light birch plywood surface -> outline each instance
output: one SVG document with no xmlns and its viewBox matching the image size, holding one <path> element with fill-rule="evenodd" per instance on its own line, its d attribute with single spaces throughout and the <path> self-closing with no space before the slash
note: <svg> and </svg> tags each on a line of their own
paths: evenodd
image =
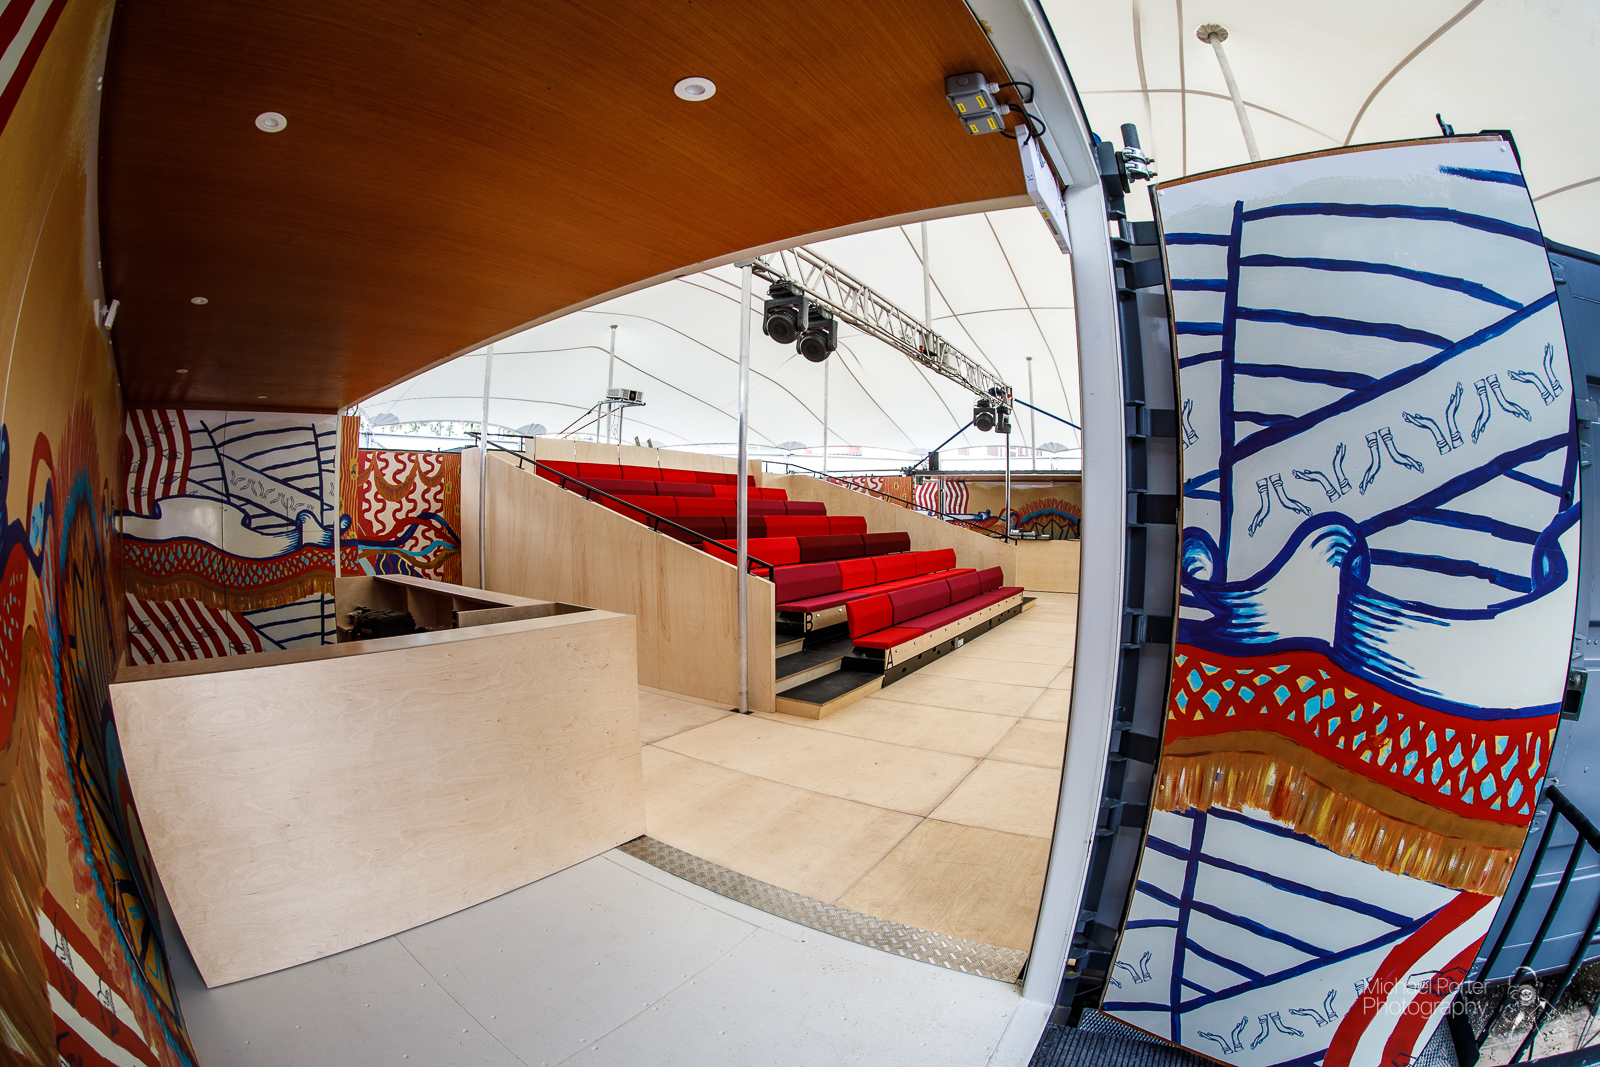
<svg viewBox="0 0 1600 1067">
<path fill-rule="evenodd" d="M 1032 541 L 1023 540 L 1016 543 L 1015 547 L 1018 570 L 1017 583 L 1030 592 L 1040 591 L 1066 593 L 1077 593 L 1079 588 L 1081 541 L 1072 540 Z"/>
<path fill-rule="evenodd" d="M 738 702 L 737 571 L 732 565 L 562 489 L 528 469 L 517 469 L 514 458 L 493 456 L 489 464 L 488 587 L 518 595 L 585 605 L 637 617 L 639 683 L 732 707 Z M 755 711 L 773 710 L 774 587 L 766 578 L 748 577 L 749 705 Z"/>
<path fill-rule="evenodd" d="M 153 859 L 205 983 L 214 986 L 299 964 L 418 926 L 522 886 L 645 832 L 633 619 L 607 612 L 587 613 L 329 647 L 327 655 L 214 672 L 164 674 L 124 671 L 110 690 L 122 751 Z"/>
</svg>

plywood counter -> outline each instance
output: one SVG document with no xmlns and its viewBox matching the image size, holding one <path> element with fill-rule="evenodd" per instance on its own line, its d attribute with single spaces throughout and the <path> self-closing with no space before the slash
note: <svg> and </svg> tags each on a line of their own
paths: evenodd
<svg viewBox="0 0 1600 1067">
<path fill-rule="evenodd" d="M 314 959 L 417 926 L 531 882 L 645 832 L 633 617 L 575 609 L 569 613 L 308 649 L 123 669 L 110 692 L 128 774 L 151 852 L 179 924 L 207 985 L 216 986 Z"/>
</svg>

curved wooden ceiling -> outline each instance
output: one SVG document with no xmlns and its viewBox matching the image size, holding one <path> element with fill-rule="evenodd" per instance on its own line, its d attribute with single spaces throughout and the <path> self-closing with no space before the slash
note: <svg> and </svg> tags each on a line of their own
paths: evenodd
<svg viewBox="0 0 1600 1067">
<path fill-rule="evenodd" d="M 965 135 L 942 97 L 943 76 L 979 68 L 994 78 L 1003 68 L 962 0 L 813 0 L 802 5 L 725 0 L 621 0 L 606 5 L 542 2 L 139 0 L 118 7 L 104 92 L 101 176 L 103 262 L 109 297 L 122 301 L 113 334 L 129 406 L 330 411 L 524 323 L 631 283 L 736 251 L 864 221 L 1024 193 L 1013 142 Z M 675 81 L 694 74 L 717 82 L 712 100 L 688 104 L 672 94 Z M 288 116 L 287 129 L 269 135 L 253 125 L 269 109 Z"/>
</svg>

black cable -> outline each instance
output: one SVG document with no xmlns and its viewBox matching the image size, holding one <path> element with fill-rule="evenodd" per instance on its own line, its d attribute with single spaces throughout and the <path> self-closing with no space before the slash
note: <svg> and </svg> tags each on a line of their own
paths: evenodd
<svg viewBox="0 0 1600 1067">
<path fill-rule="evenodd" d="M 1028 96 L 1022 102 L 1025 104 L 1033 103 L 1035 91 L 1033 84 L 1025 81 L 1010 81 L 1005 83 L 1001 83 L 998 88 L 1004 88 L 1022 86 L 1026 86 L 1028 90 Z M 1018 93 L 1019 98 L 1022 96 Z"/>
</svg>

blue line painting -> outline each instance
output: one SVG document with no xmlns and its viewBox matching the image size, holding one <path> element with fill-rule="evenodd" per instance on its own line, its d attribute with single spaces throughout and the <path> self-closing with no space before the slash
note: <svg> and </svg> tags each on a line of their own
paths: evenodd
<svg viewBox="0 0 1600 1067">
<path fill-rule="evenodd" d="M 1179 382 L 1182 493 L 1179 614 L 1162 750 L 1132 903 L 1107 981 L 1104 1011 L 1214 1059 L 1249 1067 L 1409 1062 L 1430 1036 L 1455 986 L 1416 977 L 1467 972 L 1517 860 L 1553 745 L 1574 622 L 1579 509 L 1572 372 L 1543 242 L 1515 159 L 1506 141 L 1470 137 L 1330 153 L 1190 178 L 1157 188 L 1157 212 L 1168 248 L 1189 245 L 1170 291 Z"/>
</svg>

